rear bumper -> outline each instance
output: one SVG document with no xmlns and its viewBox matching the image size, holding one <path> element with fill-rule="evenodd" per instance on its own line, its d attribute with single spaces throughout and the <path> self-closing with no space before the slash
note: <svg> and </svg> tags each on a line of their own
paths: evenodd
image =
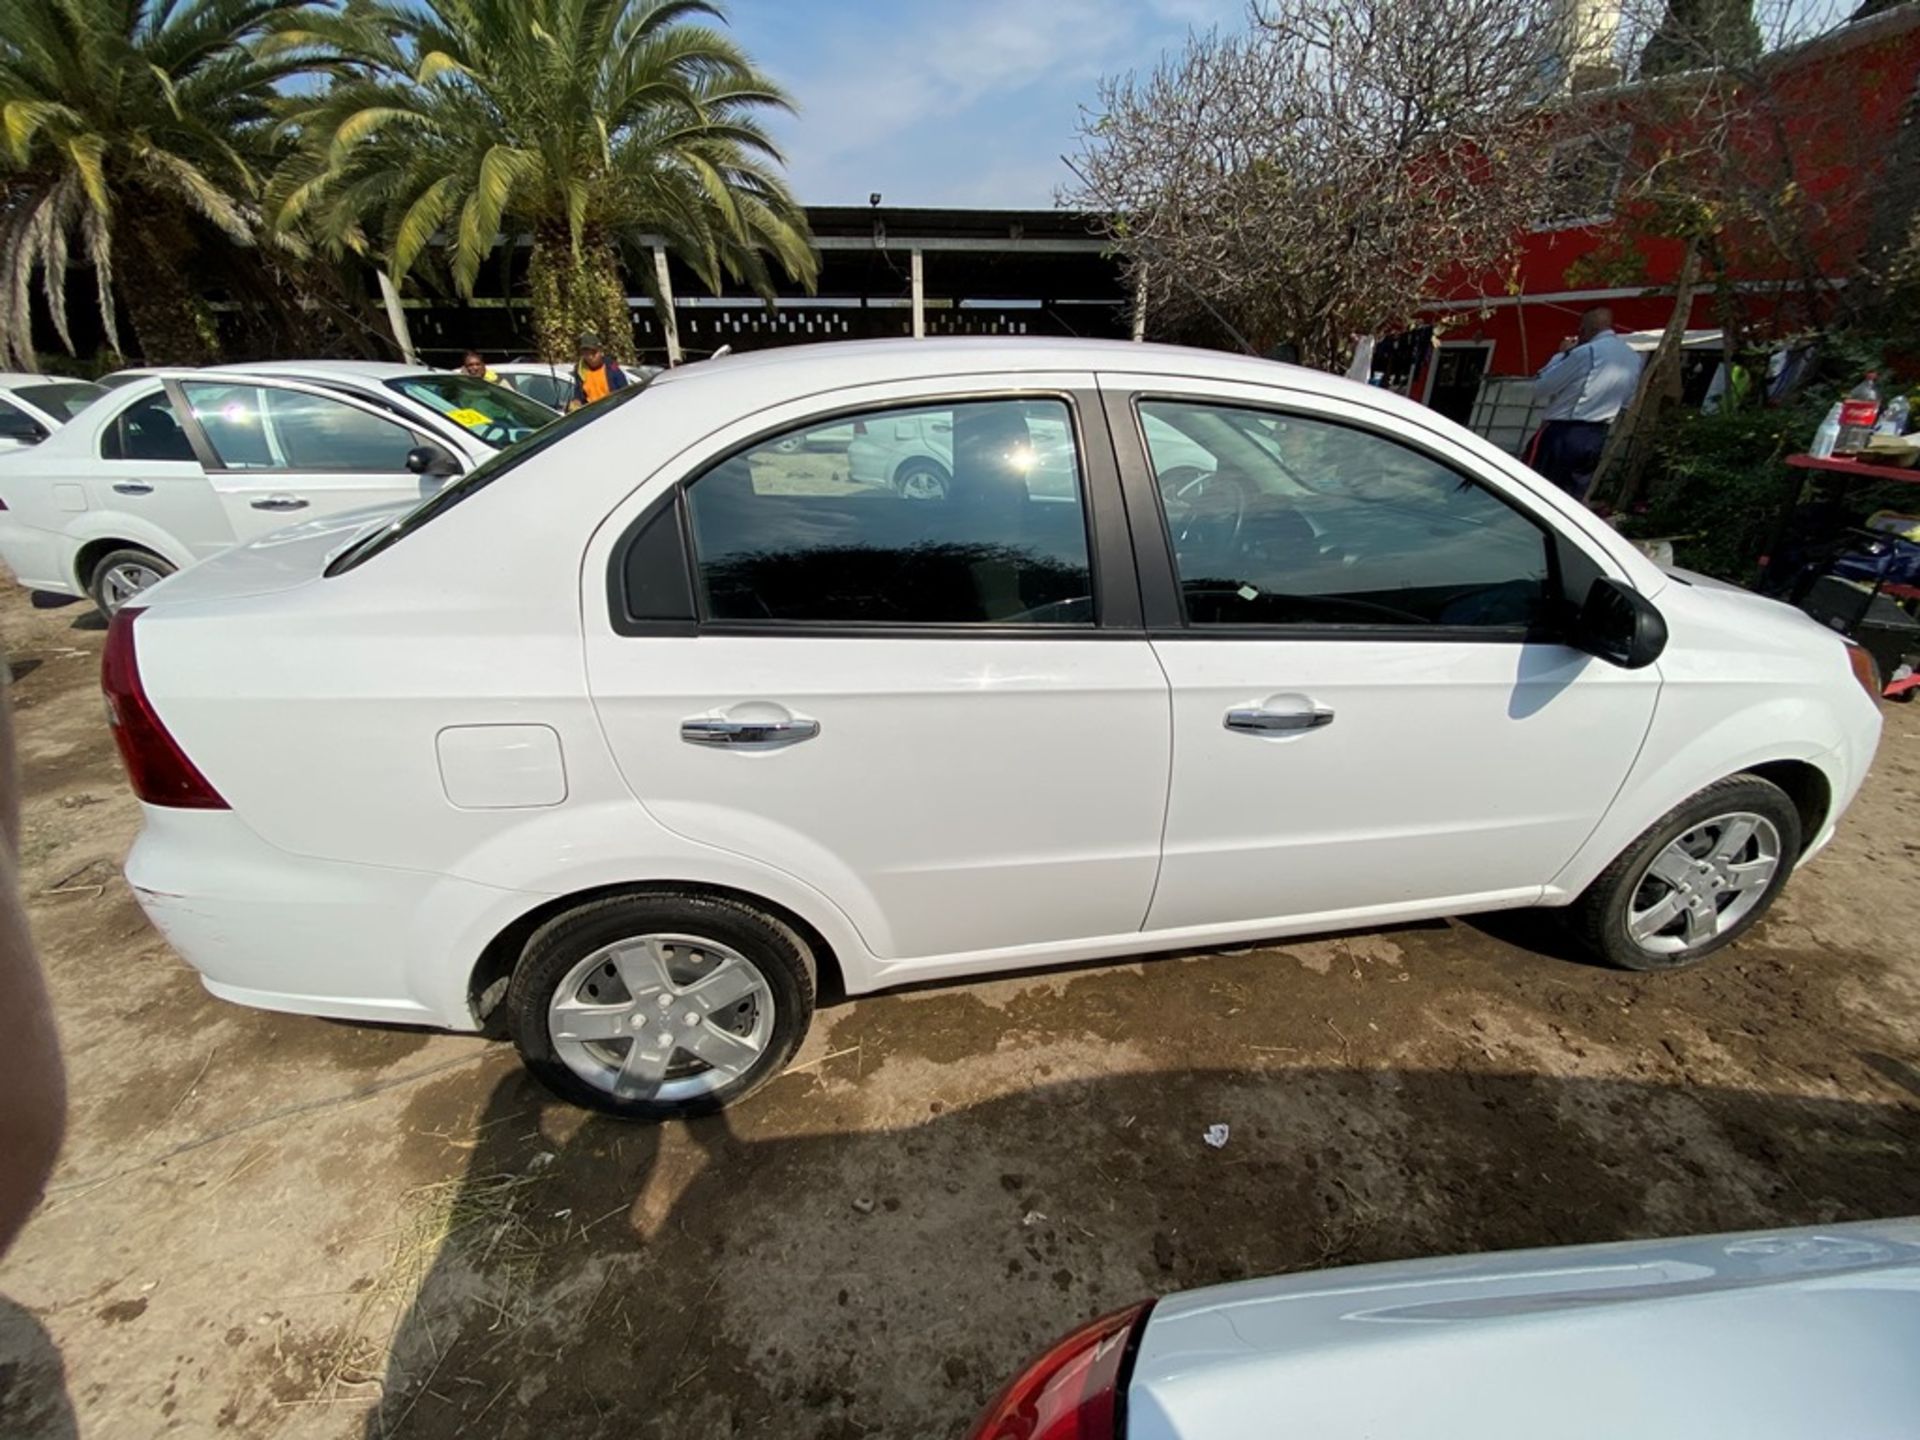
<svg viewBox="0 0 1920 1440">
<path fill-rule="evenodd" d="M 300 857 L 270 846 L 231 812 L 182 811 L 148 806 L 144 828 L 127 861 L 126 876 L 147 916 L 214 995 L 252 1007 L 337 1018 L 426 1025 L 468 1031 L 478 1028 L 468 1001 L 468 979 L 485 943 L 541 897 L 420 872 Z"/>
</svg>

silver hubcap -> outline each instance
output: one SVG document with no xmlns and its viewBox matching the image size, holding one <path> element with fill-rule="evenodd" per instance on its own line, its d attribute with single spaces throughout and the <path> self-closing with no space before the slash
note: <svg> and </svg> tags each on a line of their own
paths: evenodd
<svg viewBox="0 0 1920 1440">
<path fill-rule="evenodd" d="M 109 568 L 102 578 L 102 590 L 107 610 L 116 611 L 142 591 L 159 582 L 165 576 L 152 566 L 138 562 L 123 562 Z"/>
<path fill-rule="evenodd" d="M 1675 839 L 1655 856 L 1634 887 L 1625 922 L 1630 939 L 1648 953 L 1673 954 L 1692 949 L 1732 930 L 1762 899 L 1781 862 L 1781 842 L 1775 825 L 1762 815 L 1737 811 L 1702 822 Z"/>
<path fill-rule="evenodd" d="M 548 1027 L 558 1056 L 582 1079 L 619 1099 L 677 1101 L 705 1096 L 745 1074 L 765 1053 L 773 1035 L 773 993 L 760 970 L 736 950 L 706 938 L 686 935 L 649 935 L 623 940 L 596 951 L 575 965 L 557 986 L 548 1008 Z"/>
<path fill-rule="evenodd" d="M 914 470 L 901 477 L 900 490 L 904 499 L 939 499 L 945 494 L 945 484 L 939 476 L 929 471 Z"/>
</svg>

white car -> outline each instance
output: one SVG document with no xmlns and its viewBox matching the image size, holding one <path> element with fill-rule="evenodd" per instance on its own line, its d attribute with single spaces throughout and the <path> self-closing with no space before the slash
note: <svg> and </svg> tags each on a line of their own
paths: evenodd
<svg viewBox="0 0 1920 1440">
<path fill-rule="evenodd" d="M 1770 1440 L 1909 1436 L 1920 1402 L 1920 1219 L 1368 1264 L 1181 1293 L 1092 1323 L 1059 1342 L 1011 1382 L 971 1431 L 972 1440 L 1262 1440 L 1299 1435 L 1324 1440 L 1620 1440 L 1691 1440 L 1703 1434 Z"/>
<path fill-rule="evenodd" d="M 500 383 L 542 404 L 563 412 L 572 399 L 574 381 L 573 368 L 570 364 L 551 364 L 535 361 L 514 361 L 491 364 L 488 368 L 497 375 Z M 638 365 L 624 367 L 633 380 L 643 380 L 659 373 L 659 367 Z"/>
<path fill-rule="evenodd" d="M 104 671 L 117 731 L 146 819 L 126 872 L 147 913 L 217 996 L 306 1014 L 510 1032 L 532 1070 L 562 1096 L 634 1117 L 682 1115 L 736 1100 L 778 1072 L 802 1039 L 823 974 L 854 995 L 908 983 L 1512 907 L 1563 906 L 1597 955 L 1654 970 L 1697 960 L 1745 931 L 1832 830 L 1865 775 L 1881 728 L 1870 659 L 1798 611 L 1704 579 L 1670 576 L 1533 472 L 1423 406 L 1324 374 L 1211 352 L 1113 343 L 954 339 L 793 347 L 680 369 L 565 420 L 390 523 L 315 523 L 227 553 L 170 579 L 113 625 Z M 783 443 L 825 423 L 947 409 L 955 470 L 940 500 L 819 480 Z M 1022 463 L 1042 411 L 1074 436 L 1076 481 L 1068 497 L 1033 495 Z M 1215 459 L 1203 485 L 1156 481 L 1151 435 L 1163 424 Z"/>
<path fill-rule="evenodd" d="M 787 443 L 789 449 L 832 449 L 829 438 L 845 437 L 849 479 L 855 484 L 889 486 L 907 499 L 943 498 L 952 475 L 952 422 L 946 409 L 921 412 L 903 411 L 870 423 L 859 421 L 810 432 Z M 1015 462 L 1023 466 L 1031 492 L 1038 498 L 1049 495 L 1072 497 L 1076 482 L 1076 450 L 1065 421 L 1041 403 L 1027 415 L 1028 445 Z M 1165 475 L 1172 467 L 1185 467 L 1192 472 L 1182 482 L 1211 472 L 1213 457 L 1173 428 L 1150 417 L 1145 422 L 1157 474 Z"/>
<path fill-rule="evenodd" d="M 156 372 L 127 379 L 87 406 L 56 434 L 0 469 L 0 554 L 21 584 L 38 591 L 90 596 L 105 614 L 174 570 L 305 517 L 418 500 L 554 418 L 554 412 L 505 390 L 460 376 L 396 365 L 308 362 Z"/>
<path fill-rule="evenodd" d="M 38 445 L 107 391 L 100 386 L 87 381 L 22 372 L 0 372 L 0 454 Z"/>
</svg>

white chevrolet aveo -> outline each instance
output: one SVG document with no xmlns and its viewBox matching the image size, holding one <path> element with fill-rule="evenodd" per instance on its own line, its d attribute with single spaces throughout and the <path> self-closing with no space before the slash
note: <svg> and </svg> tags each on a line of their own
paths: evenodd
<svg viewBox="0 0 1920 1440">
<path fill-rule="evenodd" d="M 1870 661 L 1798 612 L 1730 588 L 1661 572 L 1586 511 L 1493 447 L 1415 403 L 1318 373 L 1209 352 L 1118 343 L 954 340 L 792 348 L 673 372 L 546 430 L 394 520 L 318 521 L 258 540 L 172 577 L 115 620 L 104 666 L 110 707 L 146 820 L 127 872 L 146 911 L 217 996 L 283 1011 L 510 1033 L 532 1071 L 564 1097 L 636 1118 L 684 1115 L 735 1101 L 780 1071 L 804 1036 L 822 975 L 855 994 L 906 983 L 1507 907 L 1563 905 L 1595 954 L 1634 969 L 1684 965 L 1739 936 L 1826 839 L 1864 776 L 1880 732 Z M 915 498 L 847 474 L 849 425 L 935 410 L 951 422 L 953 473 L 943 496 Z M 1076 484 L 1030 488 L 1036 415 L 1071 434 Z M 1178 434 L 1176 463 L 1157 458 L 1155 436 Z"/>
</svg>

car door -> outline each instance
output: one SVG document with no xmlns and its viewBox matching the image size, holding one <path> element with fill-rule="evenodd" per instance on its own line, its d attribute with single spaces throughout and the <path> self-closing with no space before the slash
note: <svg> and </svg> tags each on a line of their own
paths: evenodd
<svg viewBox="0 0 1920 1440">
<path fill-rule="evenodd" d="M 56 518 L 48 528 L 83 527 L 83 538 L 113 538 L 152 546 L 177 565 L 230 548 L 235 537 L 197 456 L 184 413 L 162 381 L 135 380 L 98 403 L 104 409 L 97 435 L 79 456 L 67 433 L 86 423 L 91 408 L 57 436 L 58 462 L 49 466 L 44 500 Z M 130 517 L 132 526 L 116 523 L 115 516 Z M 52 459 L 56 444 L 50 441 L 44 452 Z"/>
<path fill-rule="evenodd" d="M 1266 920 L 1322 923 L 1531 902 L 1600 821 L 1648 731 L 1658 686 L 1657 671 L 1616 669 L 1560 640 L 1561 594 L 1606 568 L 1605 556 L 1561 535 L 1536 498 L 1447 438 L 1355 403 L 1269 389 L 1103 376 L 1134 519 L 1154 646 L 1173 688 L 1174 756 L 1163 864 L 1148 929 Z M 1211 467 L 1195 466 L 1194 448 L 1210 453 Z"/>
<path fill-rule="evenodd" d="M 616 537 L 589 554 L 584 582 L 589 680 L 607 737 L 633 791 L 662 824 L 689 839 L 787 871 L 841 907 L 882 962 L 949 970 L 987 952 L 1138 931 L 1158 864 L 1170 738 L 1166 684 L 1142 632 L 1108 443 L 1085 375 L 1021 378 L 1037 394 L 899 383 L 843 395 L 831 415 L 799 413 L 769 434 L 763 418 L 720 433 L 676 471 L 670 493 L 649 487 L 605 529 Z M 903 497 L 883 472 L 856 479 L 846 456 L 794 443 L 832 422 L 887 435 L 903 411 L 952 437 L 953 482 L 940 497 Z M 1037 405 L 1076 437 L 1078 481 L 1070 495 L 1033 495 L 1028 417 Z"/>
<path fill-rule="evenodd" d="M 187 413 L 213 489 L 237 538 L 242 542 L 306 518 L 381 505 L 418 502 L 442 483 L 410 472 L 407 454 L 427 438 L 393 417 L 358 399 L 317 387 L 275 379 L 223 376 L 172 381 Z"/>
</svg>

